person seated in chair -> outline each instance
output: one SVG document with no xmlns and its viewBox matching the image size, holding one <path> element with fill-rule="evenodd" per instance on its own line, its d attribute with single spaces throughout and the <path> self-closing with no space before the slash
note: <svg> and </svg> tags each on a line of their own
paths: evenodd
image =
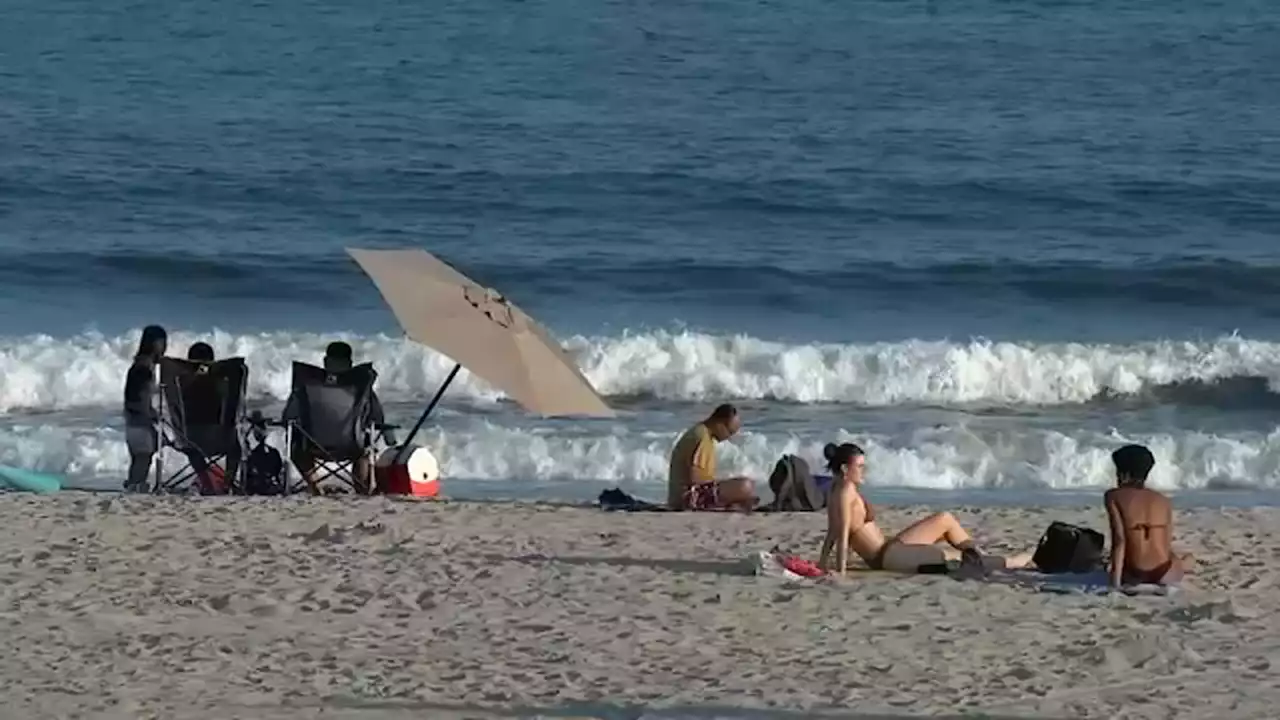
<svg viewBox="0 0 1280 720">
<path fill-rule="evenodd" d="M 715 445 L 732 437 L 741 429 L 741 420 L 738 411 L 733 405 L 723 404 L 716 408 L 708 418 L 689 429 L 678 439 L 671 452 L 669 471 L 668 504 L 672 510 L 690 510 L 751 509 L 756 500 L 751 479 L 739 477 L 717 480 Z"/>
<path fill-rule="evenodd" d="M 306 442 L 298 444 L 292 453 L 292 459 L 313 494 L 321 494 L 315 476 L 315 471 L 318 455 Z M 336 341 L 328 344 L 322 365 L 326 371 L 340 373 L 354 368 L 352 347 L 347 342 Z M 376 428 L 381 428 L 382 437 L 387 444 L 392 446 L 396 444 L 394 432 L 389 428 L 383 428 L 386 424 L 384 411 L 376 393 L 371 388 L 369 400 L 367 422 Z M 356 487 L 369 489 L 372 482 L 372 468 L 367 457 L 361 457 L 354 463 L 353 474 Z M 291 396 L 286 407 L 285 420 L 296 419 L 297 411 L 295 398 Z"/>
<path fill-rule="evenodd" d="M 191 423 L 187 429 L 195 446 L 186 447 L 183 451 L 196 474 L 201 494 L 224 494 L 229 491 L 228 480 L 236 478 L 241 461 L 241 448 L 237 437 L 218 444 L 225 446 L 225 472 L 219 472 L 217 468 L 211 468 L 205 453 L 200 447 L 202 438 L 206 439 L 227 429 L 213 425 Z M 187 357 L 189 361 L 212 363 L 216 361 L 215 353 L 211 345 L 204 342 L 195 342 L 188 348 Z M 208 403 L 210 407 L 218 407 L 223 399 L 215 391 L 201 396 L 201 402 Z"/>
<path fill-rule="evenodd" d="M 1130 444 L 1113 451 L 1112 458 L 1116 473 L 1117 487 L 1106 491 L 1104 501 L 1109 519 L 1111 540 L 1110 581 L 1111 587 L 1139 584 L 1174 584 L 1182 580 L 1192 556 L 1175 554 L 1172 547 L 1173 518 L 1171 502 L 1167 496 L 1144 486 L 1155 463 L 1153 454 L 1145 446 Z"/>
<path fill-rule="evenodd" d="M 215 362 L 215 354 L 212 346 L 204 342 L 195 342 L 189 348 L 187 354 L 187 359 L 192 361 L 211 362 Z"/>
</svg>

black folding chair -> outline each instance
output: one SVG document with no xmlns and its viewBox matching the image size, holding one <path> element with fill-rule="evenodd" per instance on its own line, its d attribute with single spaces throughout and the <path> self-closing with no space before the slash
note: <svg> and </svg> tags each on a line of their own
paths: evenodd
<svg viewBox="0 0 1280 720">
<path fill-rule="evenodd" d="M 365 363 L 342 372 L 333 372 L 307 363 L 294 362 L 292 368 L 292 393 L 285 411 L 286 444 L 294 461 L 301 456 L 311 458 L 313 476 L 317 487 L 327 479 L 336 478 L 357 494 L 371 494 L 375 484 L 372 480 L 376 436 L 392 426 L 375 424 L 371 418 L 371 400 L 377 375 L 371 363 Z M 357 477 L 356 463 L 366 461 L 369 472 L 367 482 Z M 291 492 L 310 489 L 303 478 L 299 483 L 289 485 Z"/>
<path fill-rule="evenodd" d="M 224 473 L 233 460 L 237 466 L 244 454 L 241 442 L 241 432 L 249 371 L 243 358 L 232 358 L 210 362 L 165 357 L 160 360 L 161 410 L 160 452 L 157 456 L 154 490 L 158 492 L 169 492 L 189 489 L 191 481 L 221 462 Z M 164 447 L 173 448 L 184 456 L 185 461 L 175 473 L 165 476 L 162 459 Z M 228 492 L 236 492 L 240 486 L 238 469 L 225 479 Z"/>
</svg>

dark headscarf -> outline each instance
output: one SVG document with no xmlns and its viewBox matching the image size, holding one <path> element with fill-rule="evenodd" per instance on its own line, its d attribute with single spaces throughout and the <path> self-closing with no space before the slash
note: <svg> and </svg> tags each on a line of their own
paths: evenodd
<svg viewBox="0 0 1280 720">
<path fill-rule="evenodd" d="M 143 328 L 136 357 L 149 357 L 153 355 L 156 343 L 162 340 L 167 341 L 167 333 L 164 328 L 158 325 L 149 325 Z"/>
</svg>

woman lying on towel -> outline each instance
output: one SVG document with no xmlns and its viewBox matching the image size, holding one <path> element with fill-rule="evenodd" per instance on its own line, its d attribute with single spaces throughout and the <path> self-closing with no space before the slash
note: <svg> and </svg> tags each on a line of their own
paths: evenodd
<svg viewBox="0 0 1280 720">
<path fill-rule="evenodd" d="M 840 445 L 828 444 L 824 451 L 834 482 L 827 506 L 828 526 L 818 566 L 826 569 L 833 549 L 836 555 L 835 571 L 843 576 L 848 566 L 848 552 L 851 547 L 872 569 L 909 573 L 933 570 L 944 573 L 949 561 L 959 560 L 962 566 L 980 569 L 1021 568 L 1031 564 L 1031 552 L 1008 557 L 983 556 L 951 513 L 943 512 L 928 516 L 887 540 L 878 526 L 874 509 L 861 495 L 857 486 L 862 485 L 865 468 L 865 452 L 856 444 L 847 443 Z"/>
</svg>

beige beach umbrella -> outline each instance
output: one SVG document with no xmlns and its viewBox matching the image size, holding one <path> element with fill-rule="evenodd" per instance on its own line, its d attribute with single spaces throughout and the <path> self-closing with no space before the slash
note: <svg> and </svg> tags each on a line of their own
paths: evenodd
<svg viewBox="0 0 1280 720">
<path fill-rule="evenodd" d="M 348 248 L 348 252 L 372 280 L 409 338 L 451 358 L 456 364 L 406 441 L 406 447 L 462 366 L 489 383 L 530 412 L 546 416 L 580 416 L 611 417 L 615 415 L 562 347 L 533 319 L 494 290 L 477 283 L 422 249 L 377 250 Z"/>
</svg>

